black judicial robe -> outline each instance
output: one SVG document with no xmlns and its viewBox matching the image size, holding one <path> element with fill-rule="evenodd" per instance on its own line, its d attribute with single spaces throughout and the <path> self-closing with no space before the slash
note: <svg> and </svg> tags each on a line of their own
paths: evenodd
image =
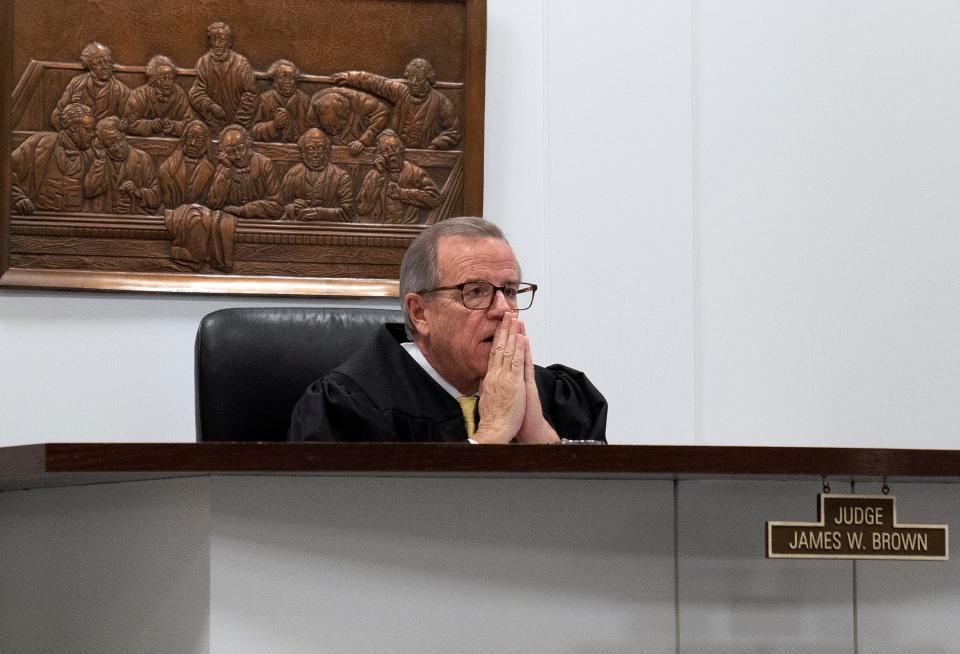
<svg viewBox="0 0 960 654">
<path fill-rule="evenodd" d="M 459 403 L 428 375 L 400 344 L 405 338 L 402 325 L 391 324 L 378 329 L 374 337 L 346 361 L 309 387 L 293 410 L 288 440 L 364 442 L 462 442 L 468 439 Z M 562 438 L 605 441 L 607 402 L 583 373 L 561 365 L 553 365 L 546 368 L 535 366 L 536 381 L 545 418 Z"/>
</svg>

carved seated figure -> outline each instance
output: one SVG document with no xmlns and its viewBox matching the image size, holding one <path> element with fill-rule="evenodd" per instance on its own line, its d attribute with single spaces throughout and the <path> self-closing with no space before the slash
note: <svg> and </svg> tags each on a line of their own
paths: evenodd
<svg viewBox="0 0 960 654">
<path fill-rule="evenodd" d="M 295 87 L 300 76 L 300 70 L 290 61 L 281 59 L 273 63 L 268 71 L 273 80 L 273 88 L 260 94 L 259 105 L 251 133 L 254 140 L 295 143 L 306 129 L 306 120 L 309 107 L 309 97 L 304 93 Z"/>
<path fill-rule="evenodd" d="M 187 123 L 194 118 L 185 92 L 175 82 L 176 68 L 172 60 L 163 55 L 157 55 L 150 59 L 146 67 L 147 83 L 135 89 L 127 100 L 123 117 L 127 124 L 127 132 L 133 135 L 178 137 L 182 135 Z"/>
<path fill-rule="evenodd" d="M 284 208 L 283 218 L 288 220 L 352 222 L 356 219 L 353 203 L 352 183 L 349 174 L 330 162 L 330 144 L 324 133 L 316 128 L 311 128 L 300 138 L 299 145 L 302 161 L 286 173 L 281 185 L 279 199 Z"/>
<path fill-rule="evenodd" d="M 390 119 L 390 111 L 386 104 L 366 93 L 351 88 L 331 87 L 319 91 L 312 96 L 308 124 L 319 128 L 324 131 L 334 145 L 349 146 L 352 155 L 357 156 L 367 147 L 373 146 L 378 135 L 387 125 Z"/>
<path fill-rule="evenodd" d="M 120 119 L 115 116 L 109 116 L 96 124 L 97 139 L 93 147 L 95 157 L 84 181 L 85 194 L 91 201 L 92 211 L 100 213 L 129 214 L 152 214 L 160 205 L 160 194 L 156 171 L 152 159 L 146 152 L 130 146 L 122 129 Z"/>
<path fill-rule="evenodd" d="M 369 72 L 357 71 L 338 73 L 333 76 L 336 82 L 369 91 L 387 99 L 394 103 L 391 126 L 408 148 L 445 150 L 453 148 L 461 139 L 460 124 L 452 101 L 434 88 L 436 74 L 430 62 L 422 58 L 415 58 L 405 67 L 405 81 L 395 81 Z"/>
<path fill-rule="evenodd" d="M 162 202 L 165 207 L 171 209 L 183 204 L 195 203 L 206 204 L 207 195 L 215 170 L 213 163 L 208 158 L 210 142 L 209 128 L 200 120 L 194 120 L 187 124 L 177 149 L 160 165 L 158 175 Z"/>
<path fill-rule="evenodd" d="M 67 104 L 78 103 L 89 106 L 97 123 L 108 115 L 122 116 L 130 92 L 129 88 L 113 76 L 113 58 L 109 48 L 99 43 L 95 42 L 87 45 L 82 51 L 80 57 L 81 64 L 89 71 L 73 77 L 68 83 L 51 116 L 51 124 L 56 129 L 61 129 L 61 115 Z"/>
<path fill-rule="evenodd" d="M 441 201 L 440 191 L 435 183 L 423 169 L 405 159 L 405 148 L 398 136 L 388 128 L 377 139 L 377 155 L 374 167 L 365 178 L 362 186 L 359 207 L 360 216 L 372 222 L 403 224 L 422 224 L 426 222 L 427 210 L 437 207 Z"/>
<path fill-rule="evenodd" d="M 209 207 L 226 211 L 238 217 L 275 219 L 281 217 L 282 209 L 275 199 L 280 187 L 270 158 L 253 151 L 252 139 L 248 131 L 240 125 L 229 125 L 220 132 L 218 150 L 218 164 L 207 198 Z"/>
<path fill-rule="evenodd" d="M 59 113 L 60 132 L 33 134 L 11 154 L 11 198 L 13 209 L 22 214 L 33 214 L 35 210 L 63 212 L 70 211 L 78 212 L 84 210 L 83 180 L 89 168 L 91 156 L 89 148 L 94 134 L 94 117 L 89 106 L 78 103 L 69 103 Z"/>
</svg>

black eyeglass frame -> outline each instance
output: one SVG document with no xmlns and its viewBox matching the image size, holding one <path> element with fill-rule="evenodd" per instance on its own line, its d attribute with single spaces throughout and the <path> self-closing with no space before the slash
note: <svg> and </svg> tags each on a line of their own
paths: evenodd
<svg viewBox="0 0 960 654">
<path fill-rule="evenodd" d="M 440 291 L 451 290 L 459 290 L 461 302 L 464 307 L 473 310 L 485 310 L 490 308 L 494 302 L 498 291 L 506 297 L 504 290 L 510 286 L 517 286 L 517 296 L 519 297 L 521 293 L 530 293 L 530 304 L 524 308 L 516 307 L 511 307 L 517 311 L 529 309 L 532 305 L 535 294 L 538 289 L 538 285 L 533 283 L 523 282 L 510 283 L 498 286 L 484 280 L 474 280 L 455 285 L 445 286 L 417 291 L 415 292 L 421 295 Z M 464 288 L 472 284 L 486 284 L 493 288 L 489 303 L 485 306 L 472 307 L 467 305 L 463 293 Z"/>
</svg>

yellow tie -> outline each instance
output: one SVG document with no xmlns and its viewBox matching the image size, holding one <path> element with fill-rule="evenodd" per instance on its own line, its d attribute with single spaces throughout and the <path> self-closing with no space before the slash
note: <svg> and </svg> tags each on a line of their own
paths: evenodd
<svg viewBox="0 0 960 654">
<path fill-rule="evenodd" d="M 475 419 L 478 396 L 460 396 L 456 399 L 460 405 L 463 414 L 466 431 L 468 438 L 472 438 L 476 431 L 476 424 Z"/>
</svg>

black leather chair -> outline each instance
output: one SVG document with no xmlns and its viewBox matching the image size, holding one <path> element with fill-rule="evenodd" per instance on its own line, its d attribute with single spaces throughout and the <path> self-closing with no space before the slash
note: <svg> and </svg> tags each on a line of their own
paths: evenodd
<svg viewBox="0 0 960 654">
<path fill-rule="evenodd" d="M 285 441 L 292 409 L 304 391 L 311 383 L 342 362 L 383 323 L 403 321 L 400 310 L 284 307 L 280 308 L 238 308 L 219 310 L 204 317 L 199 326 L 195 347 L 196 433 L 197 441 Z"/>
</svg>

